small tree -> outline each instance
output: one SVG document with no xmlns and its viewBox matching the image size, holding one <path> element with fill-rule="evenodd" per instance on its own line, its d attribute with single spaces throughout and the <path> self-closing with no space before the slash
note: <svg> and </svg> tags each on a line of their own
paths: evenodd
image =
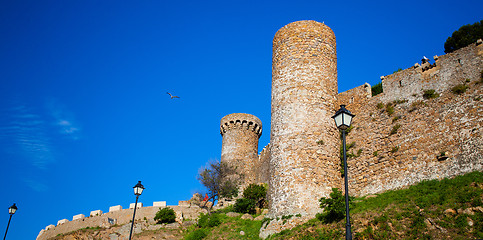
<svg viewBox="0 0 483 240">
<path fill-rule="evenodd" d="M 479 39 L 483 39 L 483 20 L 479 21 L 481 22 L 477 22 L 471 25 L 470 24 L 460 27 L 457 31 L 453 32 L 452 36 L 448 38 L 444 44 L 445 53 L 450 53 L 454 51 L 467 46 L 475 42 Z"/>
<path fill-rule="evenodd" d="M 234 205 L 234 211 L 241 213 L 251 213 L 249 214 L 255 213 L 255 207 L 262 208 L 266 205 L 266 199 L 267 189 L 265 185 L 261 184 L 262 185 L 254 184 L 250 184 L 243 192 L 243 198 L 237 199 Z"/>
<path fill-rule="evenodd" d="M 317 214 L 317 218 L 325 223 L 329 223 L 341 220 L 345 217 L 345 197 L 342 193 L 338 188 L 332 188 L 332 193 L 330 193 L 330 197 L 328 198 L 323 197 L 319 200 L 320 204 L 320 208 L 324 209 L 323 213 Z M 353 198 L 351 196 L 348 202 L 352 202 Z"/>
<path fill-rule="evenodd" d="M 160 209 L 156 214 L 154 218 L 154 220 L 158 223 L 171 223 L 175 222 L 176 216 L 175 211 L 172 209 L 168 207 L 164 208 L 160 208 Z"/>
<path fill-rule="evenodd" d="M 240 177 L 237 173 L 236 169 L 220 161 L 215 161 L 208 163 L 206 167 L 202 167 L 199 171 L 198 180 L 206 187 L 207 191 L 208 199 L 205 201 L 203 206 L 207 206 L 206 205 L 208 201 L 212 201 L 213 205 L 209 206 L 208 212 L 211 212 L 211 210 L 216 201 L 218 201 L 220 197 L 232 198 L 238 196 L 238 184 Z"/>
</svg>

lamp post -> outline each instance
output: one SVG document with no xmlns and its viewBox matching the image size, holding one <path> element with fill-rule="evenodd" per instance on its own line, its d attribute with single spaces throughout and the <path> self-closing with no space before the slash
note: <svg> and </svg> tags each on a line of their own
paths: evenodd
<svg viewBox="0 0 483 240">
<path fill-rule="evenodd" d="M 355 115 L 354 115 L 347 110 L 344 105 L 340 105 L 340 109 L 336 112 L 334 116 L 332 117 L 335 121 L 337 128 L 342 131 L 343 147 L 344 172 L 345 180 L 345 193 L 346 215 L 346 240 L 352 240 L 352 236 L 351 229 L 349 211 L 349 202 L 348 179 L 347 161 L 346 154 L 346 130 L 350 127 L 352 119 Z"/>
<path fill-rule="evenodd" d="M 4 240 L 6 239 L 6 237 L 8 230 L 11 219 L 13 215 L 13 213 L 14 215 L 17 209 L 18 209 L 15 203 L 10 207 L 9 208 L 9 213 L 10 215 L 8 223 L 4 237 Z"/>
<path fill-rule="evenodd" d="M 135 196 L 136 194 L 136 199 L 135 203 L 133 216 L 131 229 L 130 232 L 129 240 L 131 240 L 132 234 L 135 218 L 135 217 L 137 206 L 138 199 L 139 197 L 142 193 L 145 188 L 144 187 L 141 183 L 141 181 L 137 181 L 139 182 L 133 187 L 134 191 Z"/>
</svg>

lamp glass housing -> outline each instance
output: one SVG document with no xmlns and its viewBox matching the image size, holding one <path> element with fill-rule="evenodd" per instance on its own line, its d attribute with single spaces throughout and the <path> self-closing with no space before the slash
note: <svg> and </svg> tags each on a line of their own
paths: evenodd
<svg viewBox="0 0 483 240">
<path fill-rule="evenodd" d="M 336 125 L 338 129 L 344 130 L 348 129 L 351 125 L 352 119 L 355 115 L 351 113 L 345 107 L 345 105 L 341 105 L 341 107 L 335 114 L 332 118 L 334 118 L 335 122 Z"/>
<path fill-rule="evenodd" d="M 15 213 L 17 210 L 17 208 L 15 204 L 14 204 L 10 207 L 9 208 L 9 214 L 15 214 Z"/>
<path fill-rule="evenodd" d="M 141 195 L 144 189 L 145 189 L 143 185 L 142 186 L 141 181 L 137 181 L 139 182 L 133 187 L 134 191 L 134 194 L 137 195 Z"/>
</svg>

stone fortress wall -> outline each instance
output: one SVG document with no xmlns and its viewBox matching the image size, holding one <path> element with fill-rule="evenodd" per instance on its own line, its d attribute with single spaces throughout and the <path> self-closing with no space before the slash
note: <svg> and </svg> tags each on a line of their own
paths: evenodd
<svg viewBox="0 0 483 240">
<path fill-rule="evenodd" d="M 58 221 L 56 225 L 52 224 L 41 230 L 36 240 L 46 240 L 54 237 L 60 234 L 68 233 L 80 229 L 89 227 L 93 228 L 98 227 L 108 228 L 115 225 L 123 225 L 131 222 L 132 220 L 134 209 L 134 203 L 130 203 L 129 209 L 123 209 L 121 205 L 118 205 L 110 207 L 108 212 L 104 213 L 100 210 L 91 211 L 87 218 L 84 214 L 80 214 L 73 216 L 71 221 L 64 219 Z M 158 202 L 153 202 L 153 206 L 149 206 L 143 207 L 143 204 L 138 202 L 135 219 L 135 222 L 146 221 L 150 224 L 154 224 L 154 217 L 160 208 L 170 207 L 176 212 L 176 221 L 181 222 L 185 219 L 197 219 L 200 213 L 206 213 L 206 209 L 201 209 L 198 204 L 190 201 L 179 201 L 178 206 L 167 206 L 165 201 L 160 201 Z"/>
<path fill-rule="evenodd" d="M 244 186 L 250 183 L 269 183 L 270 217 L 276 217 L 290 214 L 303 216 L 283 221 L 274 219 L 261 229 L 260 238 L 293 227 L 306 221 L 314 211 L 319 211 L 318 199 L 328 196 L 333 186 L 342 189 L 343 179 L 340 173 L 339 147 L 340 143 L 339 135 L 331 117 L 342 103 L 356 116 L 353 120 L 353 128 L 347 136 L 348 152 L 352 157 L 348 158 L 349 191 L 352 196 L 362 196 L 400 188 L 425 180 L 455 176 L 477 170 L 483 171 L 483 118 L 482 97 L 483 45 L 480 41 L 452 53 L 437 57 L 432 64 L 427 61 L 404 70 L 382 77 L 383 93 L 372 97 L 371 86 L 367 83 L 353 89 L 337 94 L 337 79 L 335 37 L 331 29 L 323 24 L 312 21 L 302 21 L 289 24 L 278 31 L 274 39 L 273 58 L 271 142 L 257 155 L 258 141 L 262 131 L 262 122 L 256 117 L 249 114 L 238 113 L 227 115 L 221 120 L 220 129 L 223 139 L 221 161 L 238 166 L 245 178 Z M 80 228 L 112 225 L 129 223 L 134 209 L 123 209 L 117 206 L 104 213 L 97 211 L 91 212 L 91 218 L 76 214 L 72 221 L 60 220 L 56 226 L 50 225 L 40 233 L 38 239 L 45 239 Z M 180 201 L 179 206 L 171 206 L 179 216 L 195 219 L 202 210 L 188 201 Z M 155 202 L 152 207 L 141 207 L 136 213 L 136 219 L 152 219 L 159 208 L 166 205 L 161 202 Z M 462 83 L 468 87 L 465 93 L 455 95 L 450 88 Z M 424 99 L 423 90 L 434 89 L 440 96 L 432 99 Z"/>
<path fill-rule="evenodd" d="M 337 131 L 335 125 L 330 117 L 344 104 L 356 116 L 353 121 L 353 128 L 347 136 L 348 152 L 351 156 L 348 160 L 349 191 L 352 196 L 362 196 L 402 188 L 421 181 L 455 176 L 470 172 L 483 170 L 483 140 L 482 136 L 483 114 L 482 102 L 483 94 L 483 45 L 481 39 L 478 42 L 449 54 L 434 58 L 435 62 L 431 64 L 426 58 L 422 64 L 416 64 L 410 68 L 382 77 L 383 93 L 373 96 L 370 85 L 366 84 L 336 95 L 336 101 L 325 98 L 326 103 L 333 103 L 328 113 L 317 115 L 329 121 L 331 125 L 325 125 L 313 116 L 307 108 L 293 106 L 293 112 L 273 110 L 277 95 L 277 73 L 273 72 L 272 87 L 272 131 L 271 142 L 265 150 L 271 152 L 269 170 L 271 177 L 269 187 L 270 192 L 269 201 L 298 201 L 285 197 L 291 195 L 280 192 L 284 190 L 297 192 L 299 198 L 311 197 L 315 199 L 328 196 L 331 187 L 343 188 L 343 178 L 340 173 L 339 146 L 342 142 L 338 137 L 332 138 L 332 131 Z M 305 150 L 320 147 L 319 154 L 325 148 L 337 153 L 337 163 L 315 155 L 305 167 L 307 176 L 299 185 L 309 187 L 306 191 L 299 191 L 288 188 L 289 184 L 279 184 L 274 180 L 284 175 L 288 181 L 297 181 L 292 172 L 302 165 L 292 161 L 299 161 Z M 280 211 L 276 208 L 269 210 L 273 217 L 292 214 L 299 212 L 301 217 L 292 218 L 288 220 L 274 219 L 260 229 L 260 237 L 265 238 L 271 234 L 295 227 L 307 220 L 297 206 L 292 206 L 292 212 Z M 330 128 L 327 132 L 317 132 L 318 126 L 311 126 L 309 130 L 299 135 L 318 134 L 318 138 L 304 137 L 295 142 L 291 134 L 293 130 L 281 131 L 276 128 L 289 118 L 288 114 L 298 116 L 299 124 L 305 124 L 304 120 L 312 121 Z M 294 81 L 284 91 L 304 90 L 296 94 L 299 102 L 315 104 L 309 85 L 299 89 L 300 83 Z M 284 146 L 298 153 L 288 157 L 287 151 L 280 151 L 280 147 L 275 143 L 274 132 L 280 131 L 285 139 L 279 141 L 291 144 Z M 467 86 L 466 92 L 461 94 L 453 93 L 452 88 L 460 83 Z M 439 97 L 428 99 L 423 97 L 424 90 L 435 90 Z M 296 75 L 303 71 L 304 63 L 293 67 Z M 321 169 L 320 176 L 327 176 L 327 180 L 320 182 L 318 176 L 312 178 L 313 173 L 320 174 L 317 169 Z M 311 32 L 301 36 L 309 38 L 296 40 L 300 43 L 310 40 Z M 277 164 L 284 164 L 292 166 L 281 171 Z M 311 191 L 314 181 L 318 183 L 319 191 Z M 276 47 L 277 34 L 274 39 L 274 58 L 277 58 Z M 300 80 L 308 80 L 303 76 L 297 75 Z M 285 100 L 291 98 L 290 93 L 284 96 Z M 286 157 L 278 158 L 274 153 L 279 154 Z M 319 208 L 314 203 L 311 208 Z M 273 69 L 277 69 L 275 60 Z M 329 187 L 325 192 L 323 186 Z"/>
<path fill-rule="evenodd" d="M 435 56 L 433 64 L 425 63 L 382 77 L 383 93 L 371 97 L 370 86 L 366 84 L 338 95 L 338 104 L 346 104 L 348 109 L 357 116 L 353 120 L 353 128 L 347 138 L 347 144 L 355 143 L 349 151 L 355 156 L 348 160 L 350 184 L 350 194 L 360 196 L 403 187 L 425 180 L 456 176 L 476 170 L 483 170 L 483 140 L 482 136 L 483 115 L 482 98 L 483 44 L 475 43 L 464 48 L 442 56 Z M 463 84 L 468 87 L 465 93 L 455 94 L 451 90 L 455 85 Z M 432 89 L 441 96 L 433 99 L 424 99 L 423 92 Z M 386 109 L 388 104 L 392 105 L 394 112 L 390 113 Z"/>
<path fill-rule="evenodd" d="M 256 174 L 261 172 L 257 170 L 259 160 L 258 151 L 258 141 L 262 133 L 262 122 L 256 117 L 252 115 L 243 113 L 233 113 L 222 118 L 220 124 L 220 132 L 223 138 L 222 141 L 221 162 L 235 168 L 242 178 L 242 186 L 245 187 L 250 183 L 257 182 L 260 177 Z"/>
</svg>

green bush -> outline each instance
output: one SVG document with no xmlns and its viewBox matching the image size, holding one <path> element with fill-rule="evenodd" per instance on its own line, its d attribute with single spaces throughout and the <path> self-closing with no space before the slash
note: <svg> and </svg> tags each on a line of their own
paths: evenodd
<svg viewBox="0 0 483 240">
<path fill-rule="evenodd" d="M 387 103 L 386 106 L 386 111 L 389 116 L 391 116 L 394 112 L 394 107 L 391 103 Z"/>
<path fill-rule="evenodd" d="M 215 213 L 210 215 L 201 213 L 199 218 L 198 221 L 198 226 L 201 228 L 207 228 L 219 226 L 222 222 L 220 216 L 220 215 Z"/>
<path fill-rule="evenodd" d="M 257 203 L 254 199 L 242 198 L 241 199 L 237 199 L 235 204 L 234 205 L 234 211 L 240 213 L 248 213 L 252 214 L 255 213 L 255 208 Z"/>
<path fill-rule="evenodd" d="M 395 124 L 397 125 L 393 126 L 392 131 L 391 129 L 390 135 L 396 134 L 398 130 L 401 126 L 400 124 Z"/>
<path fill-rule="evenodd" d="M 200 240 L 206 237 L 208 234 L 206 229 L 196 229 L 196 230 L 188 234 L 185 238 L 185 240 Z"/>
<path fill-rule="evenodd" d="M 251 184 L 243 190 L 243 198 L 237 199 L 234 205 L 234 211 L 240 213 L 248 213 L 253 214 L 256 212 L 255 208 L 263 208 L 266 204 L 266 199 L 267 189 L 265 185 Z"/>
<path fill-rule="evenodd" d="M 261 199 L 265 199 L 267 192 L 267 188 L 263 185 L 254 184 L 250 184 L 244 191 L 243 193 L 243 197 L 248 199 L 252 199 L 258 202 Z"/>
<path fill-rule="evenodd" d="M 450 90 L 455 94 L 460 94 L 465 93 L 468 87 L 464 84 L 459 84 L 455 86 Z"/>
<path fill-rule="evenodd" d="M 439 97 L 439 94 L 434 91 L 436 90 L 432 89 L 428 89 L 430 90 L 423 90 L 423 98 L 426 99 L 430 99 Z"/>
<path fill-rule="evenodd" d="M 401 118 L 400 114 L 399 116 L 395 116 L 392 120 L 392 124 L 393 123 Z"/>
<path fill-rule="evenodd" d="M 372 96 L 375 96 L 383 92 L 383 89 L 382 82 L 380 82 L 375 85 L 371 87 Z"/>
<path fill-rule="evenodd" d="M 166 208 L 160 208 L 160 209 L 156 214 L 154 218 L 154 220 L 158 223 L 170 223 L 175 222 L 176 216 L 175 211 L 172 209 L 168 207 Z"/>
<path fill-rule="evenodd" d="M 385 105 L 381 102 L 380 102 L 375 106 L 379 109 L 382 109 L 384 106 Z"/>
<path fill-rule="evenodd" d="M 323 197 L 319 200 L 320 204 L 320 208 L 322 208 L 325 210 L 323 212 L 316 215 L 317 219 L 325 223 L 329 223 L 341 220 L 345 217 L 345 197 L 342 193 L 338 188 L 332 188 L 332 193 L 330 193 L 330 197 L 328 198 Z M 354 198 L 350 198 L 349 200 L 350 204 Z"/>
<path fill-rule="evenodd" d="M 391 150 L 390 152 L 393 153 L 397 152 L 399 150 L 399 146 L 394 146 Z"/>
<path fill-rule="evenodd" d="M 412 103 L 410 108 L 409 111 L 410 112 L 412 112 L 416 110 L 421 107 L 427 106 L 427 104 L 420 100 L 418 101 L 416 101 Z"/>
<path fill-rule="evenodd" d="M 448 38 L 444 44 L 445 53 L 450 53 L 454 51 L 467 46 L 475 42 L 479 39 L 483 39 L 483 20 L 479 21 L 481 22 L 477 22 L 471 25 L 470 24 L 460 27 L 457 31 L 453 32 L 452 36 Z"/>
</svg>

